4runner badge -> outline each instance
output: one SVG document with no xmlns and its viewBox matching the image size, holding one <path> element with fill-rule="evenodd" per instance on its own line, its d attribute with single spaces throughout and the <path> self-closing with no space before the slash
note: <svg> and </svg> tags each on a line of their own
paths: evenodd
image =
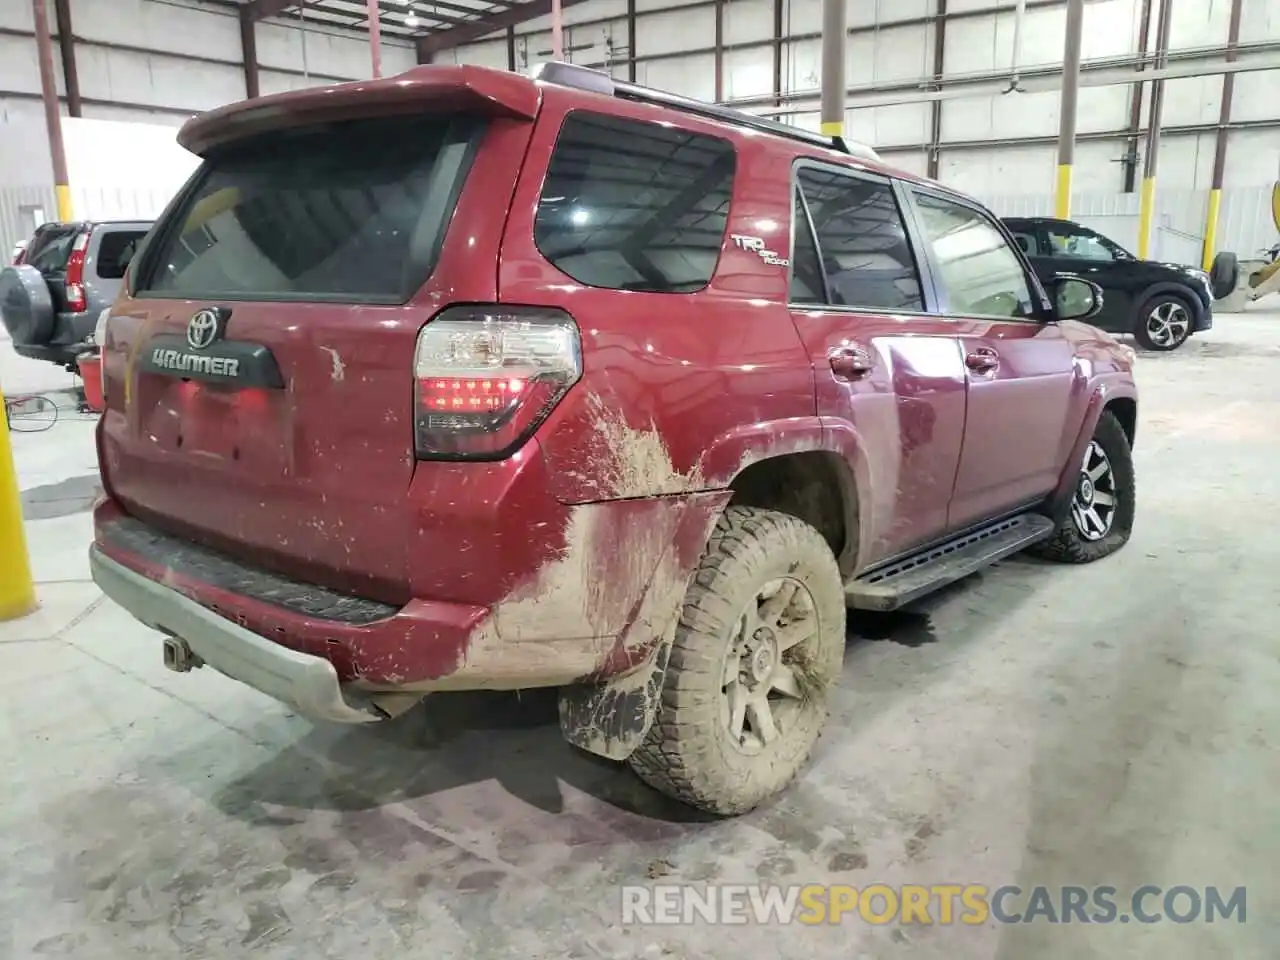
<svg viewBox="0 0 1280 960">
<path fill-rule="evenodd" d="M 784 267 L 789 266 L 789 259 L 781 257 L 775 251 L 767 249 L 763 238 L 752 236 L 735 234 L 730 237 L 740 249 L 758 254 L 765 264 Z"/>
</svg>

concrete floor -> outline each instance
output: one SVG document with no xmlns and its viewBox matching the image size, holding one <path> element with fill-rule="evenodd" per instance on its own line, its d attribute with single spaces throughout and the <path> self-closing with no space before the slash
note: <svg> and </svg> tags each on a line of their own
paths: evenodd
<svg viewBox="0 0 1280 960">
<path fill-rule="evenodd" d="M 32 519 L 28 531 L 44 608 L 31 619 L 0 626 L 0 746 L 6 788 L 0 812 L 0 957 L 517 958 L 747 957 L 862 958 L 1246 958 L 1275 956 L 1280 824 L 1273 811 L 1280 780 L 1280 636 L 1275 627 L 1280 561 L 1275 510 L 1280 484 L 1280 311 L 1230 317 L 1176 354 L 1140 358 L 1139 517 L 1133 542 L 1115 559 L 1076 570 L 1014 559 L 933 601 L 920 613 L 852 620 L 844 687 L 811 769 L 777 804 L 733 822 L 703 822 L 643 789 L 626 771 L 572 751 L 556 732 L 554 702 L 544 695 L 441 697 L 397 722 L 369 730 L 314 725 L 211 671 L 179 677 L 162 669 L 158 639 L 100 597 L 87 579 L 85 489 L 93 458 L 89 424 L 64 421 L 47 433 L 13 438 Z M 1049 884 L 1248 886 L 1248 923 L 930 927 L 622 927 L 619 885 L 662 881 Z M 23 366 L 0 344 L 10 384 L 49 375 Z"/>
</svg>

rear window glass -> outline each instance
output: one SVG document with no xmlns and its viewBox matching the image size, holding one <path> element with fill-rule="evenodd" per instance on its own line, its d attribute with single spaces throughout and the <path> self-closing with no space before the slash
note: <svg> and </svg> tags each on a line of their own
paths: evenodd
<svg viewBox="0 0 1280 960">
<path fill-rule="evenodd" d="M 28 249 L 25 262 L 44 274 L 62 271 L 66 266 L 74 241 L 80 230 L 79 225 L 46 225 L 37 230 Z"/>
<path fill-rule="evenodd" d="M 558 137 L 539 202 L 535 224 L 535 241 L 542 254 L 568 276 L 588 286 L 625 290 L 674 293 L 698 291 L 707 285 L 714 273 L 724 238 L 735 170 L 734 148 L 728 141 L 667 126 L 575 111 L 567 117 Z"/>
<path fill-rule="evenodd" d="M 183 204 L 161 228 L 147 251 L 139 291 L 158 295 L 210 299 L 306 300 L 340 302 L 405 302 L 425 280 L 432 268 L 483 127 L 475 118 L 416 117 L 354 121 L 280 133 L 221 150 L 205 162 Z"/>
<path fill-rule="evenodd" d="M 96 259 L 96 273 L 101 279 L 121 280 L 146 231 L 142 230 L 126 230 L 120 229 L 104 233 L 99 241 Z"/>
</svg>

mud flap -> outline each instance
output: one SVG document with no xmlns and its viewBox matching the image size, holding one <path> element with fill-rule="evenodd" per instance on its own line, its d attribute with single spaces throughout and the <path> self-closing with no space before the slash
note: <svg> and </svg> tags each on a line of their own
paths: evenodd
<svg viewBox="0 0 1280 960">
<path fill-rule="evenodd" d="M 668 637 L 657 644 L 644 663 L 627 674 L 597 683 L 583 683 L 561 688 L 559 696 L 559 713 L 562 732 L 568 742 L 587 752 L 616 761 L 625 761 L 643 741 L 656 717 L 672 639 Z"/>
</svg>

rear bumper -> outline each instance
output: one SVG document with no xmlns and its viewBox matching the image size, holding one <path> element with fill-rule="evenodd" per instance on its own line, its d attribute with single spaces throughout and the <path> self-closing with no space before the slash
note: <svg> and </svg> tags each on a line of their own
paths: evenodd
<svg viewBox="0 0 1280 960">
<path fill-rule="evenodd" d="M 204 663 L 294 708 L 300 713 L 313 718 L 346 723 L 369 722 L 380 718 L 374 708 L 350 703 L 344 695 L 334 666 L 328 660 L 277 645 L 226 619 L 215 614 L 195 602 L 107 557 L 96 545 L 90 551 L 91 576 L 104 592 L 141 622 L 168 635 L 182 639 Z"/>
<path fill-rule="evenodd" d="M 13 348 L 18 355 L 31 359 L 45 361 L 64 366 L 74 365 L 76 357 L 85 349 L 83 345 L 18 344 L 14 343 Z"/>
<path fill-rule="evenodd" d="M 369 699 L 384 694 L 449 690 L 553 687 L 624 674 L 643 662 L 671 625 L 710 530 L 727 494 L 704 494 L 653 500 L 650 509 L 672 512 L 666 528 L 648 524 L 669 539 L 658 567 L 608 561 L 608 555 L 633 556 L 639 536 L 623 537 L 620 527 L 594 548 L 609 547 L 604 557 L 575 557 L 573 548 L 555 564 L 537 571 L 516 596 L 494 606 L 416 599 L 399 608 L 284 578 L 186 540 L 170 536 L 127 515 L 109 498 L 95 510 L 95 542 L 91 550 L 93 577 L 106 594 L 147 625 L 184 641 L 207 664 L 316 718 L 352 722 L 371 717 Z M 593 505 L 628 523 L 638 501 Z M 604 582 L 595 586 L 582 583 L 594 568 Z"/>
</svg>

